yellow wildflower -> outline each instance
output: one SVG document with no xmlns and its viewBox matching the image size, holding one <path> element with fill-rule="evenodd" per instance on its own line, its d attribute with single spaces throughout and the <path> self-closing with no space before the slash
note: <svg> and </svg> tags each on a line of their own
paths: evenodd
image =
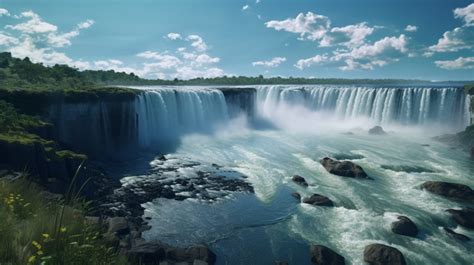
<svg viewBox="0 0 474 265">
<path fill-rule="evenodd" d="M 39 256 L 44 254 L 43 251 L 39 250 L 38 252 L 37 250 L 37 255 L 39 255 Z"/>
<path fill-rule="evenodd" d="M 34 246 L 39 250 L 43 247 L 36 241 L 32 241 L 32 245 Z"/>
<path fill-rule="evenodd" d="M 67 230 L 67 228 L 65 227 L 61 227 L 60 230 L 61 233 L 65 233 Z"/>
<path fill-rule="evenodd" d="M 28 263 L 32 264 L 33 263 L 35 262 L 36 258 L 36 256 L 34 255 L 30 256 L 28 259 Z"/>
<path fill-rule="evenodd" d="M 49 234 L 45 233 L 41 235 L 45 238 L 49 238 L 50 237 Z"/>
</svg>

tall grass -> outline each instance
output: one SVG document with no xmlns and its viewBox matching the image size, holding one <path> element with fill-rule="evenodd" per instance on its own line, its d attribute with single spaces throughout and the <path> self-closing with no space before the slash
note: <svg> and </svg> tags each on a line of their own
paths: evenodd
<svg viewBox="0 0 474 265">
<path fill-rule="evenodd" d="M 40 188 L 25 178 L 13 181 L 0 180 L 0 264 L 27 264 L 32 265 L 41 264 L 47 265 L 72 264 L 83 265 L 96 264 L 101 265 L 126 264 L 124 258 L 116 253 L 115 248 L 108 245 L 101 237 L 102 231 L 100 225 L 86 220 L 85 215 L 87 204 L 79 199 L 77 194 L 66 194 L 65 199 L 57 200 L 46 199 Z"/>
</svg>

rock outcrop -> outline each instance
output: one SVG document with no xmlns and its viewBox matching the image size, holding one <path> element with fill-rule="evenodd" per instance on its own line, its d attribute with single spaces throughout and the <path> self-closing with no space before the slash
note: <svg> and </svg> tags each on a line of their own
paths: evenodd
<svg viewBox="0 0 474 265">
<path fill-rule="evenodd" d="M 454 183 L 439 181 L 427 181 L 421 185 L 421 189 L 422 188 L 432 193 L 451 199 L 459 200 L 464 201 L 474 201 L 474 191 L 469 186 L 462 184 Z"/>
<path fill-rule="evenodd" d="M 388 246 L 381 244 L 372 244 L 365 247 L 364 252 L 364 261 L 371 265 L 406 265 L 406 262 L 402 253 L 398 249 Z"/>
<path fill-rule="evenodd" d="M 311 260 L 312 264 L 317 265 L 344 265 L 345 261 L 344 257 L 327 247 L 322 245 L 311 245 L 310 248 Z"/>
<path fill-rule="evenodd" d="M 368 133 L 372 135 L 385 135 L 386 133 L 381 126 L 376 126 L 374 127 L 370 129 L 369 129 Z"/>
<path fill-rule="evenodd" d="M 391 229 L 394 233 L 406 236 L 412 237 L 416 237 L 418 233 L 418 229 L 415 223 L 407 217 L 405 216 L 398 216 L 398 221 L 393 222 L 391 225 Z"/>
<path fill-rule="evenodd" d="M 368 178 L 368 176 L 361 166 L 349 161 L 340 161 L 332 159 L 328 157 L 326 157 L 321 160 L 320 161 L 321 165 L 330 173 L 336 175 L 344 177 L 355 178 Z"/>
<path fill-rule="evenodd" d="M 473 229 L 474 229 L 474 209 L 472 208 L 467 208 L 459 210 L 453 209 L 448 209 L 447 212 L 449 212 L 452 216 L 453 220 L 458 224 L 466 228 Z"/>
<path fill-rule="evenodd" d="M 292 181 L 302 186 L 307 187 L 308 185 L 308 184 L 305 179 L 304 177 L 298 175 L 294 175 L 292 178 Z"/>
<path fill-rule="evenodd" d="M 309 204 L 317 206 L 325 206 L 330 207 L 334 206 L 334 204 L 329 198 L 322 195 L 316 194 L 314 194 L 309 197 L 307 197 L 303 199 L 303 203 Z"/>
<path fill-rule="evenodd" d="M 470 239 L 469 237 L 462 234 L 457 233 L 452 230 L 452 229 L 445 227 L 443 227 L 443 230 L 451 237 L 457 240 L 464 241 L 470 241 Z"/>
</svg>

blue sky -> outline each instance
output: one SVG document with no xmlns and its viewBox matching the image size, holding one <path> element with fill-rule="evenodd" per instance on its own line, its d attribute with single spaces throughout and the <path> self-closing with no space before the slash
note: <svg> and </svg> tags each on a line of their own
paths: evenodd
<svg viewBox="0 0 474 265">
<path fill-rule="evenodd" d="M 474 1 L 454 0 L 254 0 L 241 1 L 225 0 L 142 1 L 104 0 L 51 1 L 0 0 L 0 50 L 12 52 L 17 57 L 28 57 L 33 61 L 47 64 L 64 63 L 83 69 L 113 69 L 118 71 L 133 72 L 145 78 L 176 78 L 210 77 L 224 75 L 246 75 L 354 78 L 410 78 L 433 80 L 474 80 Z"/>
</svg>

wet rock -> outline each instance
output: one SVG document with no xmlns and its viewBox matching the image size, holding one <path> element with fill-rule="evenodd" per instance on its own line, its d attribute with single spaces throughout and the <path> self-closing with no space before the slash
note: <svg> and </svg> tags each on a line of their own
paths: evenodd
<svg viewBox="0 0 474 265">
<path fill-rule="evenodd" d="M 276 261 L 275 264 L 278 265 L 289 265 L 289 263 L 285 261 Z"/>
<path fill-rule="evenodd" d="M 295 192 L 290 195 L 300 202 L 301 200 L 301 195 L 299 193 Z"/>
<path fill-rule="evenodd" d="M 388 246 L 381 244 L 372 244 L 365 247 L 364 252 L 364 261 L 371 265 L 406 265 L 406 262 L 402 253 L 398 249 Z"/>
<path fill-rule="evenodd" d="M 129 231 L 128 221 L 123 217 L 112 217 L 107 220 L 108 226 L 107 234 L 113 234 L 120 235 L 127 234 Z"/>
<path fill-rule="evenodd" d="M 411 237 L 415 237 L 418 233 L 418 229 L 414 222 L 407 217 L 405 216 L 398 216 L 398 221 L 393 222 L 391 225 L 391 229 L 394 233 L 402 235 Z"/>
<path fill-rule="evenodd" d="M 313 245 L 310 247 L 311 259 L 312 264 L 319 265 L 344 265 L 345 261 L 344 257 L 335 252 L 329 248 L 325 246 L 321 245 Z"/>
<path fill-rule="evenodd" d="M 143 243 L 145 244 L 138 245 L 130 249 L 127 254 L 129 260 L 131 264 L 159 264 L 159 261 L 165 258 L 165 248 L 161 244 L 149 243 Z"/>
<path fill-rule="evenodd" d="M 348 161 L 340 161 L 332 159 L 328 157 L 326 157 L 321 160 L 320 161 L 321 164 L 329 173 L 340 176 L 354 178 L 368 178 L 368 176 L 364 170 L 358 165 L 352 162 Z"/>
<path fill-rule="evenodd" d="M 427 181 L 421 185 L 421 189 L 422 188 L 432 193 L 445 197 L 452 199 L 460 200 L 465 201 L 474 201 L 474 191 L 469 186 L 461 184 L 439 181 Z"/>
<path fill-rule="evenodd" d="M 470 239 L 469 237 L 462 234 L 457 233 L 452 230 L 452 229 L 445 227 L 443 227 L 444 231 L 451 237 L 457 240 L 464 241 L 470 241 Z"/>
<path fill-rule="evenodd" d="M 298 175 L 294 175 L 292 178 L 292 181 L 300 185 L 307 187 L 308 185 L 308 184 L 305 179 L 305 178 L 302 177 Z"/>
<path fill-rule="evenodd" d="M 370 129 L 369 129 L 368 133 L 372 135 L 385 135 L 386 133 L 381 126 L 376 126 L 374 127 Z"/>
<path fill-rule="evenodd" d="M 470 151 L 470 155 L 471 159 L 474 159 L 474 147 L 471 147 Z"/>
<path fill-rule="evenodd" d="M 158 156 L 158 160 L 162 161 L 166 161 L 166 157 L 162 154 Z"/>
<path fill-rule="evenodd" d="M 179 248 L 171 248 L 166 251 L 166 255 L 167 259 L 170 259 L 179 262 L 193 262 L 197 260 L 205 262 L 209 264 L 214 264 L 216 259 L 216 255 L 207 247 L 203 245 L 199 245 L 191 247 L 185 249 Z"/>
<path fill-rule="evenodd" d="M 454 221 L 465 228 L 474 229 L 474 209 L 472 208 L 466 208 L 461 210 L 450 209 L 446 210 L 451 214 Z"/>
<path fill-rule="evenodd" d="M 333 202 L 327 197 L 318 194 L 314 194 L 309 197 L 303 199 L 303 203 L 309 204 L 317 206 L 325 206 L 330 207 L 334 206 Z"/>
</svg>

